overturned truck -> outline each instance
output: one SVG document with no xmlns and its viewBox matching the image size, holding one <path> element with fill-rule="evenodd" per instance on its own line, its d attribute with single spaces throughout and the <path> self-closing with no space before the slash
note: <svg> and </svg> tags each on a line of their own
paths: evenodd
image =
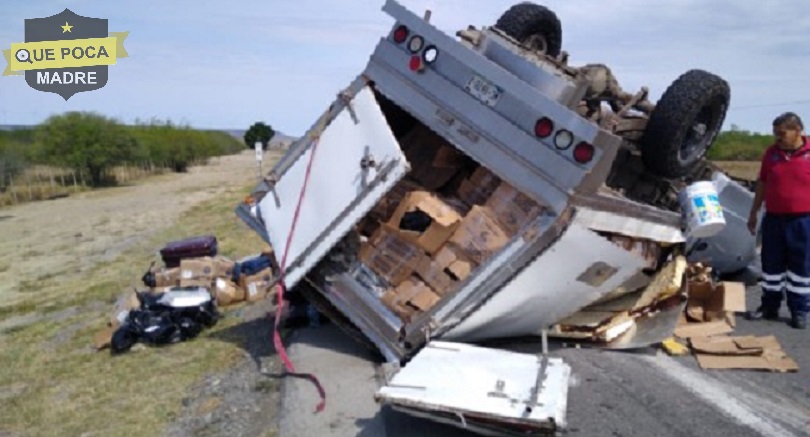
<svg viewBox="0 0 810 437">
<path fill-rule="evenodd" d="M 731 94 L 725 80 L 707 72 L 693 69 L 677 79 L 656 103 L 649 102 L 646 88 L 628 94 L 605 65 L 570 66 L 563 51 L 561 26 L 554 12 L 525 2 L 506 10 L 493 27 L 464 29 L 452 38 L 392 0 L 382 7 L 396 22 L 376 47 L 363 71 L 254 189 L 248 202 L 237 207 L 237 214 L 274 248 L 287 289 L 303 294 L 338 325 L 379 352 L 389 362 L 407 364 L 377 396 L 410 413 L 463 423 L 480 431 L 544 431 L 564 423 L 566 364 L 546 357 L 529 359 L 519 382 L 505 382 L 515 374 L 493 365 L 508 353 L 461 344 L 502 337 L 548 335 L 588 340 L 612 347 L 638 347 L 669 337 L 685 300 L 687 261 L 701 260 L 721 265 L 720 272 L 743 269 L 754 255 L 754 238 L 725 232 L 743 229 L 752 194 L 703 159 L 722 124 Z M 695 232 L 685 225 L 679 194 L 697 181 L 713 181 L 724 207 L 726 226 L 722 232 Z M 442 365 L 458 368 L 496 367 L 476 374 L 480 394 L 469 383 L 430 391 L 431 384 L 452 384 L 447 381 L 420 381 L 420 365 L 438 373 Z M 464 403 L 478 394 L 487 402 Z"/>
</svg>

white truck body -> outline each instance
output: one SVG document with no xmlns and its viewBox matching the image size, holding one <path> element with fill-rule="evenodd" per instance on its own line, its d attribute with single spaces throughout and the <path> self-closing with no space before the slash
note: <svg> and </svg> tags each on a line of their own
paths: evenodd
<svg viewBox="0 0 810 437">
<path fill-rule="evenodd" d="M 635 241 L 676 248 L 687 240 L 679 213 L 632 201 L 603 189 L 622 139 L 579 116 L 573 108 L 585 89 L 543 67 L 506 38 L 490 32 L 486 42 L 476 48 L 450 37 L 393 0 L 388 0 L 382 9 L 397 21 L 390 34 L 381 39 L 363 72 L 336 100 L 305 136 L 298 140 L 254 192 L 260 217 L 253 217 L 243 205 L 236 212 L 273 247 L 284 272 L 283 280 L 288 289 L 300 290 L 336 322 L 373 345 L 387 361 L 417 367 L 434 359 L 422 354 L 422 349 L 438 340 L 441 347 L 455 347 L 448 341 L 469 342 L 502 337 L 539 335 L 559 321 L 621 288 L 638 289 L 651 281 L 637 281 L 644 272 L 651 279 L 650 258 L 612 243 L 605 234 L 618 234 Z M 374 207 L 413 167 L 401 149 L 397 110 L 443 138 L 447 143 L 545 208 L 542 213 L 511 236 L 509 242 L 473 270 L 454 291 L 445 295 L 431 308 L 406 321 L 381 302 L 380 293 L 359 277 L 357 265 L 344 269 L 328 268 L 340 245 Z M 379 398 L 418 415 L 440 416 L 449 412 L 466 417 L 471 425 L 476 417 L 493 417 L 504 423 L 520 423 L 538 431 L 564 423 L 564 412 L 512 416 L 495 410 L 479 411 L 468 405 L 415 399 L 389 387 L 379 393 Z M 563 404 L 568 374 L 563 363 L 556 363 L 550 373 L 546 356 L 543 365 L 509 385 L 523 384 L 520 397 L 546 396 L 551 405 Z M 567 131 L 575 137 L 566 149 L 555 146 L 554 135 L 540 139 L 534 130 L 541 117 L 552 120 L 555 132 Z M 421 48 L 412 54 L 407 44 L 394 40 L 400 26 L 424 39 Z M 669 314 L 656 335 L 665 337 L 674 329 L 677 301 L 670 311 L 655 311 L 653 315 Z M 637 320 L 624 323 L 612 338 L 636 331 Z M 574 151 L 582 143 L 593 155 L 578 161 Z M 460 355 L 455 365 L 470 365 L 469 359 Z M 463 392 L 447 392 L 457 401 L 465 396 Z M 434 50 L 435 58 L 424 59 L 426 50 Z M 658 271 L 671 260 L 656 264 Z M 546 376 L 555 381 L 539 384 Z"/>
</svg>

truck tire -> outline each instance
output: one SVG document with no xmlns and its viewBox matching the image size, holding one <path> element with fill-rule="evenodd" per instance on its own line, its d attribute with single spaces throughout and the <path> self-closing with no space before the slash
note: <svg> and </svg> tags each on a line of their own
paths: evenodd
<svg viewBox="0 0 810 437">
<path fill-rule="evenodd" d="M 521 43 L 539 51 L 545 52 L 549 56 L 555 57 L 560 54 L 562 41 L 562 32 L 560 20 L 554 12 L 543 6 L 527 2 L 514 5 L 501 15 L 494 26 Z"/>
<path fill-rule="evenodd" d="M 687 175 L 690 171 L 705 155 L 722 126 L 730 100 L 730 89 L 728 83 L 720 77 L 702 70 L 690 70 L 682 75 L 669 86 L 657 104 L 651 115 L 641 142 L 642 159 L 647 169 L 652 173 L 669 178 L 677 178 Z"/>
</svg>

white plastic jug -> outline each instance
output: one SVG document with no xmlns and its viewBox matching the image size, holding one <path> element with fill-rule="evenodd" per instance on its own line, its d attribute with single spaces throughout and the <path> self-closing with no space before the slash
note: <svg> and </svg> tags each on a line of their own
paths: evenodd
<svg viewBox="0 0 810 437">
<path fill-rule="evenodd" d="M 721 205 L 718 198 L 718 192 L 713 182 L 707 181 L 701 181 L 688 186 L 681 192 L 679 197 L 680 203 L 686 222 L 686 234 L 691 237 L 696 238 L 703 238 L 710 237 L 717 234 L 724 228 L 726 224 Z"/>
</svg>

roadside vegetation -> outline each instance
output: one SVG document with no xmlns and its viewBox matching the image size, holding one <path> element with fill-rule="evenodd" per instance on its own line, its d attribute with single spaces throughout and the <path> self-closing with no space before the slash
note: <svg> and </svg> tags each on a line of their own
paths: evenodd
<svg viewBox="0 0 810 437">
<path fill-rule="evenodd" d="M 239 140 L 224 132 L 199 130 L 174 124 L 170 121 L 153 120 L 129 126 L 123 125 L 114 119 L 92 112 L 69 112 L 53 116 L 34 128 L 10 131 L 0 131 L 0 206 L 50 198 L 82 190 L 125 183 L 147 175 L 165 172 L 185 172 L 190 166 L 204 164 L 209 158 L 241 152 L 245 147 Z"/>
<path fill-rule="evenodd" d="M 94 333 L 100 330 L 110 318 L 115 300 L 126 290 L 138 284 L 145 268 L 156 258 L 156 249 L 169 241 L 193 235 L 212 234 L 217 235 L 221 254 L 236 260 L 259 252 L 264 245 L 254 232 L 233 218 L 233 206 L 242 200 L 252 187 L 233 187 L 224 194 L 190 209 L 176 224 L 128 250 L 112 261 L 101 263 L 80 275 L 57 276 L 22 285 L 33 290 L 26 301 L 0 309 L 0 342 L 3 352 L 3 365 L 0 370 L 0 434 L 35 436 L 61 435 L 148 436 L 160 435 L 166 425 L 177 418 L 193 387 L 207 376 L 226 370 L 245 357 L 243 330 L 234 328 L 242 321 L 237 315 L 246 304 L 221 309 L 225 317 L 194 340 L 160 348 L 155 347 L 137 348 L 123 355 L 111 357 L 109 351 L 95 352 L 91 346 Z"/>
<path fill-rule="evenodd" d="M 736 125 L 732 125 L 730 130 L 722 132 L 717 138 L 708 153 L 708 158 L 714 161 L 759 161 L 764 151 L 774 141 L 772 134 L 761 134 L 743 130 Z"/>
</svg>

